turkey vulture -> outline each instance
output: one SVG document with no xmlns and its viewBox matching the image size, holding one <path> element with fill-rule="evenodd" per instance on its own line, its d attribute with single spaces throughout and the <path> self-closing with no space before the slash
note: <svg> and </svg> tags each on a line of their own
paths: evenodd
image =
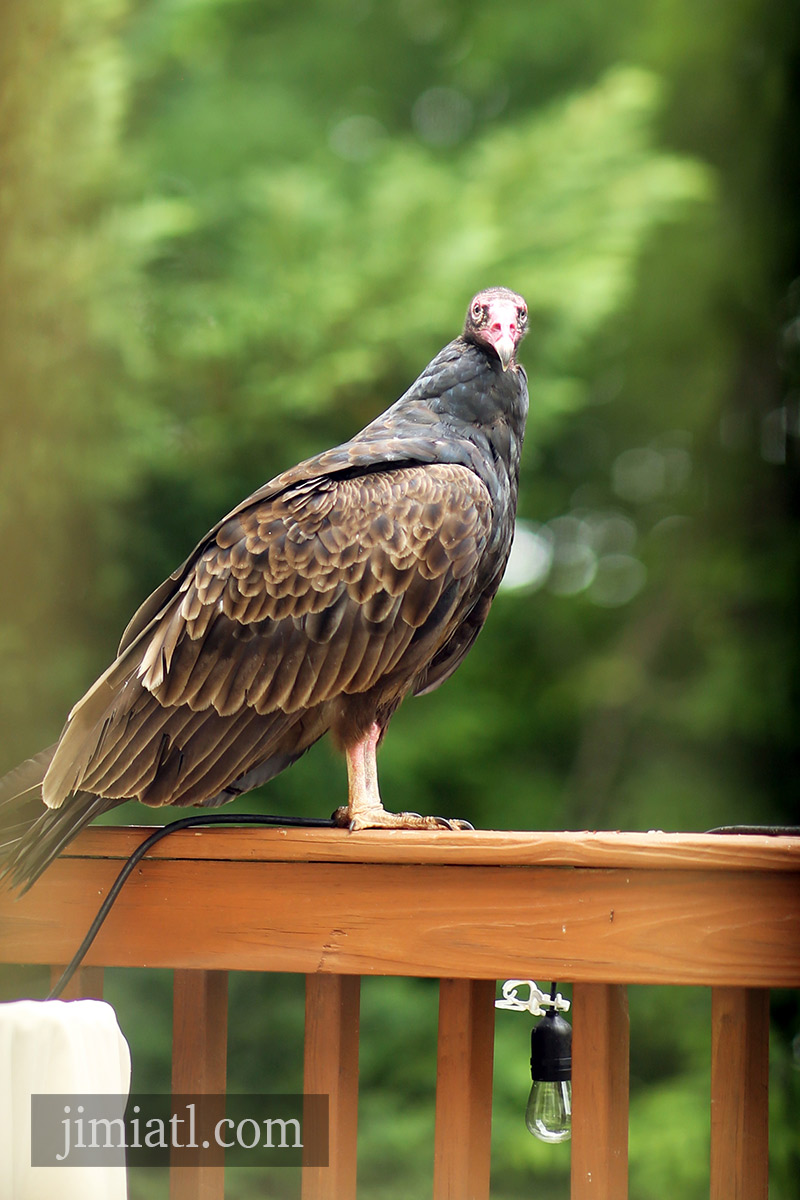
<svg viewBox="0 0 800 1200">
<path fill-rule="evenodd" d="M 376 749 L 402 697 L 432 691 L 453 673 L 479 634 L 501 580 L 512 542 L 521 447 L 528 405 L 526 376 L 515 355 L 528 326 L 525 300 L 506 288 L 490 288 L 477 294 L 469 305 L 463 333 L 441 350 L 402 397 L 349 441 L 303 462 L 261 487 L 213 528 L 185 561 L 142 605 L 124 632 L 116 659 L 72 710 L 58 742 L 0 780 L 0 804 L 6 811 L 5 872 L 15 884 L 32 882 L 76 833 L 95 816 L 131 798 L 152 806 L 218 806 L 279 774 L 329 730 L 347 759 L 348 800 L 334 818 L 351 829 L 463 827 L 463 822 L 384 810 L 378 791 Z"/>
</svg>

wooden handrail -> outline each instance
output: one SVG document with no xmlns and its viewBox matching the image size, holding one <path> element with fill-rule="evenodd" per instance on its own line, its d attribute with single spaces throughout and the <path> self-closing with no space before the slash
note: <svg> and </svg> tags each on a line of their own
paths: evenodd
<svg viewBox="0 0 800 1200">
<path fill-rule="evenodd" d="M 623 1200 L 627 1193 L 628 1021 L 625 984 L 706 985 L 713 989 L 711 1200 L 767 1200 L 766 1103 L 754 1114 L 745 1097 L 765 1094 L 769 987 L 800 987 L 800 838 L 683 834 L 470 832 L 446 833 L 216 828 L 175 833 L 139 864 L 91 949 L 72 993 L 98 994 L 102 966 L 172 967 L 175 971 L 173 1074 L 176 1090 L 201 1092 L 224 1087 L 225 972 L 232 969 L 302 972 L 307 976 L 305 1090 L 330 1096 L 330 1166 L 304 1168 L 303 1200 L 355 1200 L 359 975 L 376 974 L 438 977 L 441 981 L 434 1184 L 434 1200 L 484 1200 L 488 1197 L 494 979 L 509 977 L 557 978 L 574 984 L 572 1199 Z M 122 863 L 151 830 L 109 827 L 86 830 L 24 897 L 0 894 L 0 963 L 68 962 Z M 172 1200 L 221 1200 L 222 1172 L 173 1171 Z"/>
<path fill-rule="evenodd" d="M 527 977 L 534 963 L 539 975 L 581 982 L 698 984 L 728 986 L 799 986 L 800 972 L 797 931 L 800 920 L 800 840 L 710 836 L 687 845 L 684 835 L 639 835 L 446 833 L 442 835 L 341 832 L 211 829 L 173 835 L 136 868 L 88 956 L 87 965 L 228 969 L 473 978 Z M 105 827 L 83 835 L 24 897 L 0 901 L 0 962 L 64 962 L 70 959 L 124 858 L 148 831 Z M 776 870 L 768 867 L 770 844 L 775 852 Z"/>
<path fill-rule="evenodd" d="M 414 864 L 428 863 L 495 866 L 648 867 L 655 870 L 676 869 L 798 871 L 800 837 L 772 837 L 764 835 L 712 835 L 699 833 L 629 832 L 410 831 L 406 830 L 349 832 L 339 829 L 263 828 L 234 827 L 183 829 L 154 845 L 147 859 L 206 859 L 240 861 L 283 861 Z M 148 826 L 92 827 L 83 831 L 66 852 L 71 857 L 125 859 L 154 829 Z"/>
</svg>

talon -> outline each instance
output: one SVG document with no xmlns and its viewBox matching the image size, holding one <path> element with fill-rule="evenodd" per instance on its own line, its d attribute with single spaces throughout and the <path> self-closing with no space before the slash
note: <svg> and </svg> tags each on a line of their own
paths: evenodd
<svg viewBox="0 0 800 1200">
<path fill-rule="evenodd" d="M 341 806 L 332 813 L 331 818 L 338 827 L 347 829 L 351 832 L 367 829 L 396 828 L 433 830 L 444 829 L 451 831 L 474 831 L 474 826 L 466 820 L 439 816 L 424 816 L 415 812 L 392 813 L 379 806 L 361 809 L 352 814 L 347 806 Z"/>
</svg>

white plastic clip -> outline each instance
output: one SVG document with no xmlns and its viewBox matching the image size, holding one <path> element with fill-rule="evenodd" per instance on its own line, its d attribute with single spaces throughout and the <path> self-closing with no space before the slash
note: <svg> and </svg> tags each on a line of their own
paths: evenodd
<svg viewBox="0 0 800 1200">
<path fill-rule="evenodd" d="M 557 1011 L 568 1011 L 571 1003 L 558 992 L 552 999 L 548 993 L 542 991 L 534 981 L 511 979 L 504 982 L 502 986 L 503 995 L 501 999 L 495 1000 L 495 1007 L 516 1011 L 526 1011 L 537 1017 L 544 1016 L 547 1009 L 553 1008 Z M 520 997 L 517 989 L 521 987 L 529 989 L 529 994 L 527 999 Z"/>
</svg>

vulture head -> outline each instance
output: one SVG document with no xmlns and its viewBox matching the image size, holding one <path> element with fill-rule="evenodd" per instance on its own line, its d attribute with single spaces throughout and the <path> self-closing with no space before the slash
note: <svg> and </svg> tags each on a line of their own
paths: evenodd
<svg viewBox="0 0 800 1200">
<path fill-rule="evenodd" d="M 471 301 L 466 317 L 464 336 L 466 340 L 480 346 L 490 347 L 497 355 L 504 371 L 516 365 L 516 350 L 528 329 L 528 317 L 527 306 L 522 296 L 500 287 L 482 290 Z"/>
</svg>

